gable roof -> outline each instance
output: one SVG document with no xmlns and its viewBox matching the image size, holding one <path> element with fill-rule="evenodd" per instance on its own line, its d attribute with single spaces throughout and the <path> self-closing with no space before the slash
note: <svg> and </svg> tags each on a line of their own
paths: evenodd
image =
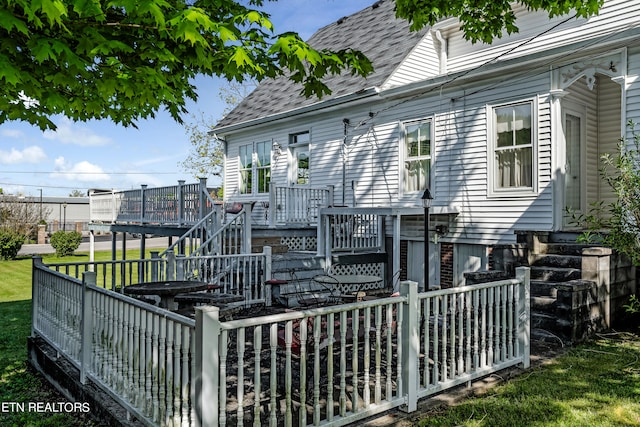
<svg viewBox="0 0 640 427">
<path fill-rule="evenodd" d="M 239 124 L 332 100 L 370 88 L 382 85 L 422 38 L 427 30 L 411 32 L 407 20 L 395 18 L 395 4 L 393 0 L 381 0 L 354 14 L 339 20 L 318 30 L 307 42 L 316 49 L 328 49 L 337 50 L 351 48 L 363 52 L 373 63 L 374 71 L 365 78 L 352 74 L 348 71 L 325 78 L 324 81 L 333 93 L 324 96 L 321 100 L 314 96 L 307 98 L 301 95 L 302 85 L 294 82 L 283 76 L 262 81 L 245 99 L 216 125 L 216 129 Z"/>
</svg>

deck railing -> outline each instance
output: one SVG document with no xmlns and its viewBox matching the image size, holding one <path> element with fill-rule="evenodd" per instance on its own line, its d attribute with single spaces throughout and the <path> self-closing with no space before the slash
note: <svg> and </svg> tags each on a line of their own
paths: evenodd
<svg viewBox="0 0 640 427">
<path fill-rule="evenodd" d="M 126 222 L 148 224 L 181 225 L 191 225 L 197 222 L 213 209 L 213 203 L 206 185 L 206 180 L 202 179 L 199 183 L 187 184 L 181 180 L 177 186 L 149 188 L 145 185 L 135 190 L 104 192 L 93 191 L 90 195 L 90 222 L 103 222 L 107 223 Z"/>
<path fill-rule="evenodd" d="M 269 208 L 271 211 L 269 215 L 272 227 L 278 224 L 316 224 L 317 222 L 320 208 L 327 206 L 333 202 L 333 187 L 331 186 L 321 188 L 278 186 L 272 184 L 270 190 L 270 199 Z"/>
<path fill-rule="evenodd" d="M 398 406 L 407 411 L 416 411 L 418 399 L 514 365 L 529 366 L 529 269 L 519 268 L 514 279 L 418 294 L 416 282 L 402 282 L 400 296 L 231 321 L 220 321 L 218 307 L 197 307 L 195 322 L 164 310 L 149 306 L 122 295 L 93 286 L 91 272 L 84 273 L 84 282 L 52 270 L 36 260 L 34 264 L 33 335 L 42 337 L 80 370 L 82 381 L 90 380 L 106 390 L 131 412 L 151 425 L 321 425 L 335 426 L 349 424 Z"/>
</svg>

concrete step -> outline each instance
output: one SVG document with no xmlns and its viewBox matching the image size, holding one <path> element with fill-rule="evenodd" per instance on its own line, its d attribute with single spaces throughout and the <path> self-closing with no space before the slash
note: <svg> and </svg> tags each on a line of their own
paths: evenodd
<svg viewBox="0 0 640 427">
<path fill-rule="evenodd" d="M 582 273 L 580 269 L 571 268 L 549 267 L 541 267 L 531 266 L 531 276 L 532 280 L 546 281 L 557 282 L 561 282 L 579 279 L 582 277 Z"/>
<path fill-rule="evenodd" d="M 582 265 L 582 260 L 581 256 L 573 255 L 547 254 L 535 254 L 530 256 L 530 262 L 531 266 L 544 267 L 572 268 L 576 269 L 580 269 Z"/>
<path fill-rule="evenodd" d="M 536 280 L 532 280 L 530 286 L 531 296 L 549 296 L 555 298 L 557 295 L 558 283 L 554 282 Z"/>
<path fill-rule="evenodd" d="M 541 245 L 541 254 L 549 254 L 570 255 L 577 256 L 581 255 L 584 248 L 592 247 L 592 245 L 572 243 L 550 243 Z"/>
<path fill-rule="evenodd" d="M 549 296 L 533 296 L 530 298 L 531 306 L 531 311 L 538 313 L 546 313 L 551 314 L 556 313 L 557 309 L 557 299 L 553 297 Z"/>
</svg>

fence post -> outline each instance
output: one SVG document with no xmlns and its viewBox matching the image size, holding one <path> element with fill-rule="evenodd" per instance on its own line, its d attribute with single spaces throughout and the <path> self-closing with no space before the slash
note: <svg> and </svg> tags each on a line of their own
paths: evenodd
<svg viewBox="0 0 640 427">
<path fill-rule="evenodd" d="M 82 284 L 83 288 L 82 299 L 81 339 L 80 364 L 80 380 L 81 384 L 86 384 L 86 377 L 88 368 L 91 362 L 92 343 L 93 323 L 93 306 L 92 301 L 88 287 L 90 285 L 96 286 L 96 272 L 86 271 L 82 273 Z"/>
<path fill-rule="evenodd" d="M 186 280 L 185 275 L 185 265 L 186 259 L 185 255 L 181 254 L 176 255 L 175 263 L 175 280 L 182 280 Z M 174 280 L 174 279 L 167 279 L 170 280 Z"/>
<path fill-rule="evenodd" d="M 206 215 L 206 205 L 208 201 L 208 197 L 204 196 L 209 193 L 208 192 L 206 183 L 207 179 L 205 178 L 199 178 L 199 215 L 198 220 L 203 219 Z"/>
<path fill-rule="evenodd" d="M 150 281 L 154 282 L 160 280 L 159 275 L 161 259 L 158 251 L 152 251 L 150 252 L 151 256 L 151 261 L 150 272 L 151 278 L 150 276 Z"/>
<path fill-rule="evenodd" d="M 525 369 L 530 366 L 530 268 L 526 267 L 518 267 L 516 270 L 516 279 L 520 282 L 519 286 L 521 290 L 518 303 L 518 318 L 519 322 L 518 329 L 518 345 L 523 357 L 522 367 Z"/>
<path fill-rule="evenodd" d="M 196 368 L 192 374 L 192 383 L 194 384 L 192 400 L 195 407 L 195 425 L 205 427 L 218 425 L 219 417 L 220 388 L 219 367 L 220 369 L 219 350 L 220 345 L 219 341 L 221 328 L 219 318 L 219 308 L 214 306 L 201 306 L 195 308 L 196 324 L 195 335 L 195 356 Z"/>
<path fill-rule="evenodd" d="M 417 287 L 419 283 L 412 281 L 404 281 L 400 283 L 400 295 L 406 298 L 405 302 L 402 305 L 402 328 L 401 333 L 402 359 L 402 372 L 401 377 L 402 385 L 401 390 L 402 396 L 406 398 L 406 404 L 399 408 L 406 412 L 412 412 L 417 410 L 418 392 L 418 379 L 419 375 L 417 375 L 419 364 L 418 353 L 420 349 L 418 316 L 419 306 Z"/>
<path fill-rule="evenodd" d="M 252 238 L 251 234 L 252 228 L 252 218 L 251 220 L 252 212 L 252 203 L 244 203 L 243 206 L 244 215 L 243 232 L 243 239 L 241 245 L 241 253 L 246 254 L 251 254 Z"/>
<path fill-rule="evenodd" d="M 276 187 L 274 183 L 270 181 L 269 202 L 269 228 L 275 228 L 276 224 L 276 218 L 277 212 L 276 205 L 277 201 L 276 196 Z"/>
<path fill-rule="evenodd" d="M 272 246 L 264 246 L 263 251 L 265 262 L 264 283 L 260 284 L 265 287 L 264 288 L 265 305 L 269 307 L 272 306 L 272 286 L 266 285 L 264 284 L 272 278 Z"/>
<path fill-rule="evenodd" d="M 31 322 L 31 336 L 34 337 L 35 335 L 35 324 L 39 323 L 38 318 L 38 308 L 40 292 L 40 284 L 36 277 L 40 276 L 36 273 L 39 268 L 43 268 L 42 257 L 38 256 L 34 256 L 32 260 L 32 293 Z"/>
<path fill-rule="evenodd" d="M 166 255 L 166 269 L 165 276 L 167 281 L 175 280 L 176 264 L 176 259 L 175 254 L 173 250 L 167 250 Z"/>
<path fill-rule="evenodd" d="M 178 216 L 177 221 L 178 225 L 182 225 L 183 223 L 184 214 L 185 210 L 184 201 L 184 188 L 185 180 L 179 180 L 178 183 L 178 192 L 177 196 L 178 210 L 177 214 Z"/>
<path fill-rule="evenodd" d="M 145 223 L 146 210 L 145 201 L 146 198 L 145 191 L 148 185 L 144 184 L 142 186 L 141 184 L 140 203 L 140 221 L 141 223 Z"/>
</svg>

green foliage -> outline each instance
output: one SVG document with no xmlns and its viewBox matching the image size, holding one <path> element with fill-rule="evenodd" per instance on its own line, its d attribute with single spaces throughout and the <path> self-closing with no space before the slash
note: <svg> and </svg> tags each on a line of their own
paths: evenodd
<svg viewBox="0 0 640 427">
<path fill-rule="evenodd" d="M 632 137 L 630 142 L 623 138 L 619 142 L 617 151 L 615 155 L 605 154 L 601 157 L 603 165 L 600 171 L 601 176 L 611 189 L 615 197 L 615 201 L 608 204 L 601 202 L 592 204 L 588 212 L 579 215 L 570 211 L 573 223 L 587 230 L 581 237 L 583 241 L 596 242 L 608 246 L 629 257 L 635 266 L 640 266 L 640 135 L 635 129 L 635 125 L 631 120 L 628 124 Z"/>
<path fill-rule="evenodd" d="M 57 257 L 62 257 L 72 255 L 79 246 L 82 240 L 82 236 L 81 233 L 75 231 L 67 232 L 60 230 L 54 233 L 53 233 L 50 239 L 50 245 L 55 249 Z"/>
<path fill-rule="evenodd" d="M 212 176 L 216 176 L 220 177 L 222 174 L 224 159 L 224 150 L 223 143 L 210 133 L 212 126 L 215 121 L 211 118 L 207 118 L 201 113 L 200 117 L 193 115 L 194 121 L 184 125 L 189 137 L 191 146 L 187 159 L 178 163 L 184 170 L 190 173 L 196 178 L 200 178 Z"/>
<path fill-rule="evenodd" d="M 396 13 L 398 17 L 406 19 L 410 22 L 412 30 L 418 30 L 428 25 L 432 25 L 443 18 L 458 17 L 466 39 L 475 42 L 491 43 L 494 39 L 502 37 L 505 33 L 510 34 L 518 32 L 518 28 L 515 24 L 515 15 L 512 9 L 512 1 L 503 0 L 396 0 Z M 564 0 L 560 1 L 548 0 L 521 0 L 517 2 L 531 10 L 544 10 L 548 12 L 549 17 L 559 16 L 574 13 L 576 18 L 582 17 L 587 18 L 598 13 L 599 9 L 605 0 Z"/>
<path fill-rule="evenodd" d="M 623 306 L 625 309 L 627 313 L 640 313 L 640 300 L 636 295 L 632 295 L 629 299 L 629 303 L 628 304 Z"/>
<path fill-rule="evenodd" d="M 79 121 L 108 118 L 123 125 L 134 125 L 137 119 L 153 117 L 161 107 L 180 123 L 187 99 L 196 100 L 197 96 L 192 80 L 196 75 L 217 76 L 242 82 L 247 77 L 257 79 L 285 75 L 302 84 L 302 92 L 308 96 L 330 93 L 322 78 L 346 70 L 364 76 L 372 71 L 372 64 L 362 53 L 351 50 L 314 50 L 295 33 L 276 34 L 267 14 L 252 8 L 263 4 L 262 0 L 243 2 L 231 0 L 179 0 L 168 2 L 161 0 L 111 2 L 103 0 L 15 0 L 4 4 L 0 12 L 0 121 L 23 120 L 45 129 L 56 127 L 49 117 L 60 114 Z"/>
<path fill-rule="evenodd" d="M 0 230 L 0 260 L 11 260 L 15 259 L 25 240 L 25 236 L 17 231 L 10 229 L 4 228 Z"/>
</svg>

